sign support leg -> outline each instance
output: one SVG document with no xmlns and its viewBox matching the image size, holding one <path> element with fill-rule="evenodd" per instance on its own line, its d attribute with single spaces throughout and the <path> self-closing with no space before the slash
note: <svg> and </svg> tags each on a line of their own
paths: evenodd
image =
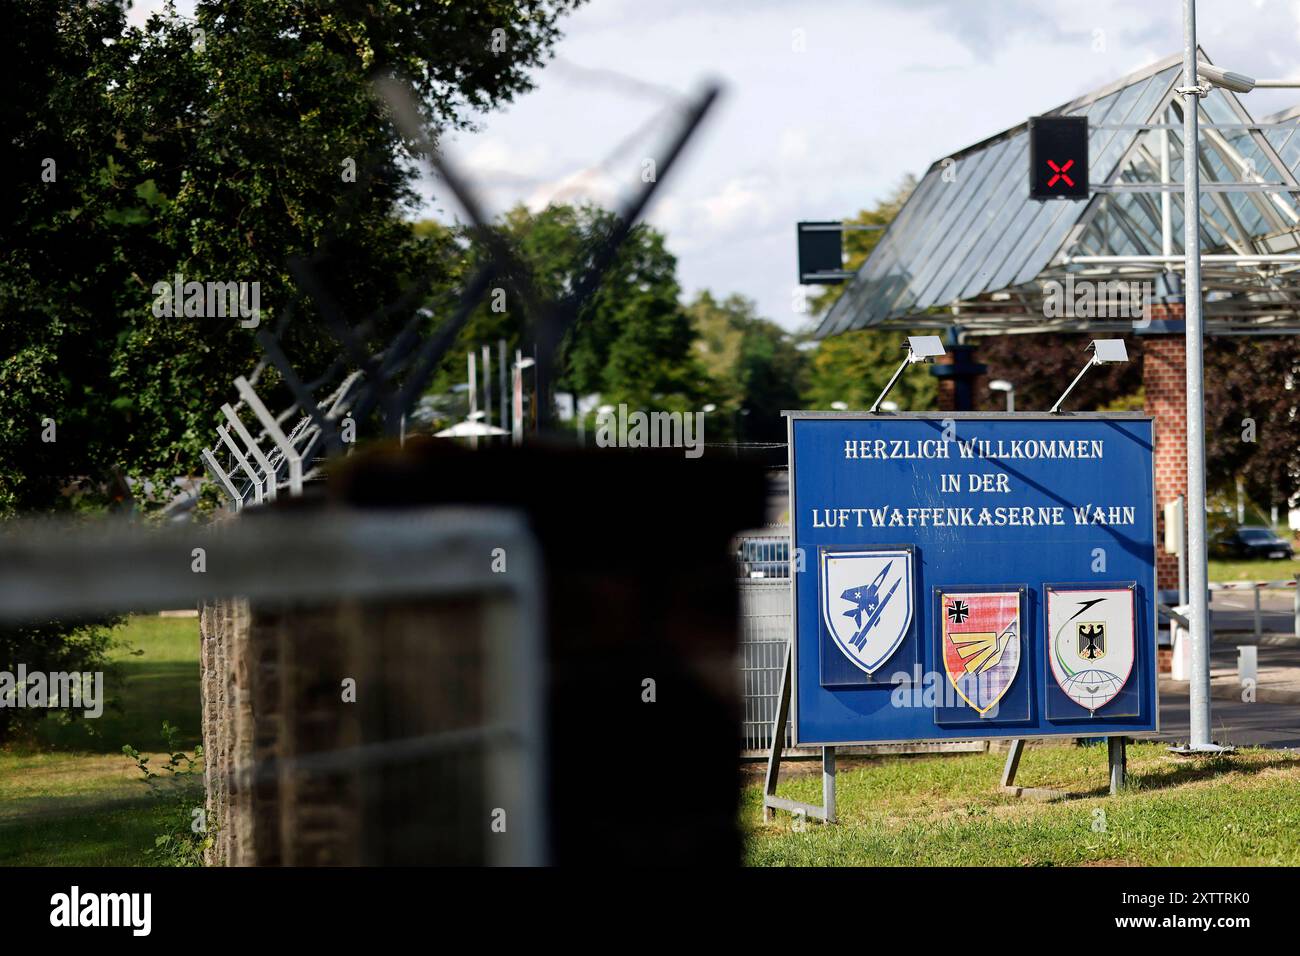
<svg viewBox="0 0 1300 956">
<path fill-rule="evenodd" d="M 822 772 L 823 806 L 825 810 L 825 821 L 829 823 L 836 822 L 836 749 L 833 745 L 822 749 Z"/>
<path fill-rule="evenodd" d="M 1127 756 L 1126 752 L 1127 738 L 1123 736 L 1112 736 L 1107 738 L 1108 748 L 1110 795 L 1117 795 L 1126 785 L 1126 770 Z"/>
<path fill-rule="evenodd" d="M 1014 781 L 1017 773 L 1020 760 L 1023 753 L 1025 740 L 1021 739 L 1013 739 L 1010 744 L 1001 782 L 1002 789 L 1014 789 Z"/>
<path fill-rule="evenodd" d="M 1015 779 L 1026 742 L 1024 739 L 1012 739 L 1010 743 L 1007 759 L 1004 768 L 1000 789 L 1011 796 L 1022 797 L 1039 801 L 1050 802 L 1069 798 L 1070 794 L 1063 791 L 1047 788 L 1023 787 L 1015 785 Z"/>
<path fill-rule="evenodd" d="M 836 822 L 835 799 L 836 751 L 834 746 L 822 747 L 822 772 L 823 806 L 818 806 L 775 796 L 791 698 L 791 651 L 788 644 L 784 661 L 776 715 L 774 719 L 764 787 L 764 822 L 770 822 L 774 817 L 773 810 L 785 810 L 799 816 L 809 817 L 831 823 Z"/>
</svg>

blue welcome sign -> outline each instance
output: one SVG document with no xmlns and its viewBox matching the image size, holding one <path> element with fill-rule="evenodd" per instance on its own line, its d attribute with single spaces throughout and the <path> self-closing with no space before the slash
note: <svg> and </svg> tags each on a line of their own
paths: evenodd
<svg viewBox="0 0 1300 956">
<path fill-rule="evenodd" d="M 802 746 L 1001 737 L 1125 735 L 1157 731 L 1155 529 L 1152 419 L 1138 414 L 889 414 L 795 412 L 789 413 L 793 612 L 793 741 Z"/>
</svg>

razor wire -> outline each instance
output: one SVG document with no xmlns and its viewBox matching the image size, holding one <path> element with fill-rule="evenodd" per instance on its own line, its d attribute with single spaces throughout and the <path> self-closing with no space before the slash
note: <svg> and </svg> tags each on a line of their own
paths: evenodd
<svg viewBox="0 0 1300 956">
<path fill-rule="evenodd" d="M 238 400 L 221 406 L 225 424 L 217 427 L 217 441 L 200 453 L 205 465 L 236 509 L 273 500 L 281 489 L 300 495 L 306 482 L 318 477 L 323 461 L 344 451 L 374 412 L 380 413 L 384 435 L 398 435 L 475 309 L 496 283 L 514 293 L 525 332 L 536 344 L 537 429 L 551 428 L 550 398 L 558 349 L 615 261 L 620 248 L 640 220 L 657 189 L 699 127 L 721 90 L 709 83 L 696 98 L 674 100 L 682 119 L 654 166 L 657 171 L 617 211 L 611 228 L 592 239 L 582 258 L 589 264 L 566 295 L 543 301 L 533 287 L 530 271 L 491 224 L 476 187 L 438 148 L 423 121 L 412 85 L 394 77 L 376 78 L 370 92 L 387 111 L 395 129 L 434 176 L 446 184 L 468 221 L 464 229 L 472 244 L 464 253 L 478 263 L 441 322 L 423 336 L 420 329 L 435 317 L 425 303 L 434 266 L 407 284 L 396 300 L 354 323 L 330 292 L 322 274 L 330 259 L 329 247 L 362 191 L 358 189 L 341 204 L 324 238 L 310 255 L 292 255 L 286 266 L 302 297 L 313 302 L 339 351 L 320 376 L 303 382 L 285 348 L 284 337 L 300 300 L 291 299 L 272 329 L 262 328 L 254 336 L 262 354 L 251 374 L 234 379 Z M 263 371 L 273 367 L 292 396 L 292 404 L 273 414 L 256 390 Z M 376 350 L 366 346 L 379 318 L 412 312 L 398 333 Z M 367 183 L 385 158 L 372 155 L 358 179 Z M 250 410 L 260 431 L 249 430 L 240 415 Z M 637 135 L 663 122 L 661 111 Z M 616 146 L 615 156 L 628 150 L 628 136 Z M 318 402 L 316 392 L 332 383 L 334 387 Z M 587 168 L 605 168 L 613 156 Z M 350 419 L 352 439 L 343 431 Z"/>
</svg>

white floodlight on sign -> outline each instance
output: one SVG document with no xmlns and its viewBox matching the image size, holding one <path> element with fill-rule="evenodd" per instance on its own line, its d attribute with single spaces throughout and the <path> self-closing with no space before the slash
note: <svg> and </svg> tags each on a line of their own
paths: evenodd
<svg viewBox="0 0 1300 956">
<path fill-rule="evenodd" d="M 908 336 L 908 342 L 909 354 L 908 363 L 924 362 L 945 354 L 945 349 L 939 336 L 929 335 L 931 336 Z"/>
<path fill-rule="evenodd" d="M 1094 353 L 1094 364 L 1100 364 L 1124 362 L 1128 361 L 1128 357 L 1125 342 L 1121 339 L 1099 339 L 1093 341 L 1090 346 Z"/>
<path fill-rule="evenodd" d="M 1214 86 L 1224 88 L 1236 93 L 1242 94 L 1251 92 L 1256 87 L 1256 80 L 1249 76 L 1242 74 L 1224 70 L 1203 61 L 1198 61 L 1196 67 L 1197 75 Z"/>
<path fill-rule="evenodd" d="M 1061 405 L 1089 369 L 1096 365 L 1124 362 L 1128 360 L 1126 347 L 1123 339 L 1100 339 L 1092 341 L 1087 348 L 1093 355 L 1076 376 L 1061 396 L 1054 404 L 1050 410 L 1050 414 L 1060 413 Z"/>
<path fill-rule="evenodd" d="M 945 349 L 939 336 L 908 336 L 907 355 L 875 401 L 869 411 L 874 414 L 880 410 L 882 403 L 891 390 L 906 367 L 910 364 L 926 362 L 945 354 Z"/>
</svg>

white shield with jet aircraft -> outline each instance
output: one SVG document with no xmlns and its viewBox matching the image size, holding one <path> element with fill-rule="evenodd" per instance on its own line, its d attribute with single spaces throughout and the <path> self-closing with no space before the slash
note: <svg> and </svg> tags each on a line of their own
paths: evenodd
<svg viewBox="0 0 1300 956">
<path fill-rule="evenodd" d="M 888 661 L 910 632 L 914 610 L 913 552 L 905 549 L 851 550 L 825 550 L 821 552 L 820 601 L 824 623 L 839 649 L 856 666 L 870 675 Z"/>
</svg>

